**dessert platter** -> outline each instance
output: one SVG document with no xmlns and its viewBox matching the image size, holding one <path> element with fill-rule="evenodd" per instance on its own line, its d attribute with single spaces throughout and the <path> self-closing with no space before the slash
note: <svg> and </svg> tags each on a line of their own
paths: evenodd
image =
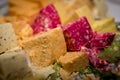
<svg viewBox="0 0 120 80">
<path fill-rule="evenodd" d="M 115 22 L 115 18 L 108 14 L 108 8 L 104 0 L 46 0 L 8 0 L 9 5 L 8 10 L 8 15 L 6 16 L 1 15 L 0 18 L 0 80 L 120 80 L 120 37 L 119 26 L 120 24 Z"/>
</svg>

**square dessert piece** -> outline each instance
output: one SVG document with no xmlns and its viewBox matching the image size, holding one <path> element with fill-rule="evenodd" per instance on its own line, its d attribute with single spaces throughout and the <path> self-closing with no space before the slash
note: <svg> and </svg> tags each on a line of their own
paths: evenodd
<svg viewBox="0 0 120 80">
<path fill-rule="evenodd" d="M 115 20 L 113 17 L 108 17 L 110 18 L 107 18 L 100 20 L 95 21 L 94 25 L 92 27 L 93 31 L 95 32 L 95 31 L 100 33 L 111 32 L 117 32 L 117 30 Z"/>
<path fill-rule="evenodd" d="M 84 53 L 80 52 L 67 52 L 67 54 L 65 54 L 65 55 L 60 57 L 59 59 L 59 63 L 62 65 L 63 69 L 64 69 L 69 72 L 80 71 L 85 70 L 89 64 L 88 55 Z"/>
<path fill-rule="evenodd" d="M 3 54 L 0 55 L 0 80 L 21 80 L 26 77 L 32 76 L 32 73 L 30 68 L 29 68 L 27 59 L 25 51 L 21 50 L 20 50 L 16 52 L 10 52 Z"/>
<path fill-rule="evenodd" d="M 42 67 L 47 66 L 51 64 L 61 56 L 65 54 L 66 52 L 66 45 L 63 33 L 61 28 L 59 27 L 54 29 L 47 31 L 49 32 L 45 32 L 41 34 L 38 34 L 34 36 L 27 40 L 24 40 L 22 43 L 22 47 L 26 50 L 27 50 L 30 56 L 31 61 L 34 65 Z"/>
<path fill-rule="evenodd" d="M 71 51 L 79 51 L 81 48 L 81 46 L 85 46 L 88 42 L 89 41 L 91 40 L 93 36 L 93 32 L 89 23 L 86 17 L 81 17 L 83 18 L 80 18 L 77 20 L 71 23 L 68 23 L 64 28 L 63 26 L 63 30 L 66 42 L 67 46 L 67 49 Z"/>
<path fill-rule="evenodd" d="M 58 27 L 60 25 L 61 25 L 60 17 L 59 16 L 57 11 L 54 6 L 54 5 L 51 4 L 47 6 L 43 8 L 42 8 L 37 16 L 34 20 L 32 24 L 31 25 L 31 26 L 33 30 L 34 34 L 45 32 L 51 29 Z"/>
<path fill-rule="evenodd" d="M 1 24 L 0 27 L 0 53 L 2 53 L 13 48 L 17 47 L 17 45 L 18 47 L 17 42 L 14 30 L 12 26 L 12 24 L 8 23 L 4 23 L 6 24 Z"/>
</svg>

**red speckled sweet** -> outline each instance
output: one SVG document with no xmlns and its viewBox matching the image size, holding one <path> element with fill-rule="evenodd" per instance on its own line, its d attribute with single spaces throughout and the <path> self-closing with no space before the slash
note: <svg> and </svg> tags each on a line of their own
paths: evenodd
<svg viewBox="0 0 120 80">
<path fill-rule="evenodd" d="M 113 41 L 115 34 L 116 33 L 107 32 L 109 33 L 97 34 L 99 33 L 94 33 L 94 37 L 92 39 L 90 44 L 91 48 L 105 48 L 110 46 Z"/>
<path fill-rule="evenodd" d="M 93 38 L 93 33 L 91 28 L 86 18 L 87 17 L 83 17 L 79 19 L 71 23 L 70 23 L 63 28 L 63 31 L 65 38 L 68 50 L 73 51 L 80 50 L 81 46 L 82 46 L 88 42 L 90 39 L 91 41 L 92 36 Z"/>
<path fill-rule="evenodd" d="M 46 7 L 40 10 L 39 14 L 36 18 L 31 25 L 32 28 L 34 32 L 34 34 L 46 31 L 50 29 L 56 28 L 57 26 L 57 25 L 61 24 L 61 23 L 58 13 L 55 8 L 51 3 L 50 5 L 49 5 Z"/>
</svg>

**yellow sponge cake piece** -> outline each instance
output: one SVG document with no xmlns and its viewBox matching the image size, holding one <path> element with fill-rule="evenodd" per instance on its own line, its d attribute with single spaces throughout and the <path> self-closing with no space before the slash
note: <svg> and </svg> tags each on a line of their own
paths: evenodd
<svg viewBox="0 0 120 80">
<path fill-rule="evenodd" d="M 86 69 L 86 68 L 89 64 L 88 58 L 87 54 L 80 52 L 67 52 L 67 54 L 65 54 L 65 55 L 60 57 L 59 59 L 59 63 L 62 65 L 63 69 L 64 69 L 70 72 L 78 71 L 82 71 L 82 70 Z"/>
<path fill-rule="evenodd" d="M 114 18 L 110 17 L 111 18 L 106 18 L 106 19 L 95 21 L 94 25 L 92 27 L 93 31 L 96 31 L 100 33 L 109 32 L 117 32 L 117 31 Z"/>
<path fill-rule="evenodd" d="M 39 34 L 33 37 L 30 37 L 32 38 L 26 40 L 22 42 L 22 47 L 26 50 L 27 50 L 30 55 L 31 61 L 33 64 L 34 65 L 42 67 L 47 66 L 53 63 L 54 61 L 54 60 L 58 59 L 58 58 L 66 53 L 66 45 L 63 34 L 62 30 L 59 26 L 59 28 L 56 28 L 42 34 Z"/>
<path fill-rule="evenodd" d="M 85 6 L 83 6 L 75 10 L 71 17 L 67 20 L 69 21 L 66 21 L 66 23 L 71 22 L 84 16 L 86 16 L 88 20 L 88 23 L 89 21 L 90 25 L 93 25 L 94 21 L 94 17 L 92 13 L 92 12 L 86 4 Z"/>
</svg>

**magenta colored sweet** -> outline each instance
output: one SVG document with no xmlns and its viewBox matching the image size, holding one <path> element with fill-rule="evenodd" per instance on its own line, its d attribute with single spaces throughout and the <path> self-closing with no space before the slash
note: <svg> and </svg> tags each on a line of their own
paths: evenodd
<svg viewBox="0 0 120 80">
<path fill-rule="evenodd" d="M 51 4 L 46 7 L 40 10 L 39 14 L 36 18 L 31 25 L 32 28 L 34 32 L 34 34 L 41 32 L 48 31 L 46 30 L 52 29 L 57 27 L 57 25 L 61 24 L 60 18 L 57 11 L 56 11 L 55 7 Z"/>
<path fill-rule="evenodd" d="M 91 48 L 105 48 L 110 46 L 113 41 L 115 34 L 116 33 L 112 33 L 108 32 L 110 33 L 97 34 L 99 33 L 94 33 L 94 37 L 92 39 L 90 44 Z"/>
<path fill-rule="evenodd" d="M 80 50 L 81 46 L 84 46 L 90 39 L 91 41 L 92 36 L 93 38 L 93 33 L 91 28 L 86 18 L 87 17 L 83 17 L 79 19 L 71 23 L 70 23 L 63 28 L 63 30 L 66 42 L 68 50 L 73 51 L 75 51 Z"/>
<path fill-rule="evenodd" d="M 102 51 L 97 49 L 93 48 L 95 49 L 91 49 L 84 47 L 83 48 L 82 46 L 81 51 L 88 54 L 88 57 L 91 64 L 96 68 L 104 72 L 108 71 L 106 72 L 112 72 L 114 70 L 115 66 L 115 65 L 104 60 L 100 59 L 97 55 L 98 54 Z"/>
<path fill-rule="evenodd" d="M 89 54 L 89 59 L 90 61 L 95 67 L 100 68 L 104 67 L 104 66 L 108 65 L 108 62 L 97 57 L 97 55 L 98 53 L 93 52 Z"/>
<path fill-rule="evenodd" d="M 107 69 L 106 69 L 109 64 L 108 62 L 97 57 L 97 53 L 98 54 L 102 51 L 95 49 L 91 49 L 84 47 L 83 48 L 82 46 L 81 51 L 87 53 L 88 55 L 89 60 L 93 66 L 103 71 L 107 71 Z"/>
</svg>

